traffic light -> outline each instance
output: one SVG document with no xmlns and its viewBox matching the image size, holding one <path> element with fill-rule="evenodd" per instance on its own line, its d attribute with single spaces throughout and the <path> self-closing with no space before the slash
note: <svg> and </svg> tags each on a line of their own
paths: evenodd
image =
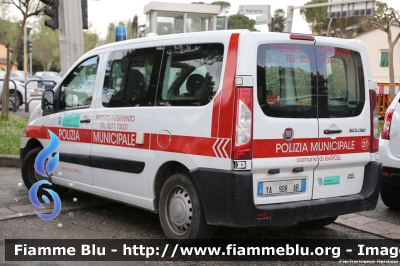
<svg viewBox="0 0 400 266">
<path fill-rule="evenodd" d="M 85 29 L 88 29 L 88 11 L 87 0 L 81 0 L 82 18 L 82 23 L 83 27 L 81 28 Z"/>
<path fill-rule="evenodd" d="M 49 8 L 47 8 L 44 13 L 50 17 L 51 17 L 51 20 L 46 20 L 45 22 L 45 26 L 52 28 L 53 30 L 58 29 L 59 25 L 58 18 L 58 14 L 59 0 L 39 0 L 49 6 L 51 7 Z"/>
<path fill-rule="evenodd" d="M 26 47 L 27 50 L 27 53 L 31 53 L 32 51 L 32 41 L 27 40 L 27 46 L 26 44 L 27 49 Z"/>
</svg>

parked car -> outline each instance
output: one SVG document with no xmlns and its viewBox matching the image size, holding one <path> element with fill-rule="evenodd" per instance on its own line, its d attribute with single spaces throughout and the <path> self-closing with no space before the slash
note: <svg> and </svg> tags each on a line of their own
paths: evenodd
<svg viewBox="0 0 400 266">
<path fill-rule="evenodd" d="M 36 72 L 33 78 L 36 79 L 48 80 L 52 80 L 56 82 L 60 81 L 61 77 L 58 72 L 44 71 L 42 72 Z"/>
<path fill-rule="evenodd" d="M 10 73 L 10 79 L 14 80 L 15 81 L 21 82 L 21 83 L 25 84 L 25 82 L 24 71 L 14 71 Z M 26 72 L 27 76 L 27 82 L 30 78 L 31 80 L 31 76 L 27 73 Z"/>
<path fill-rule="evenodd" d="M 25 104 L 25 88 L 24 84 L 17 81 L 11 81 L 9 83 L 9 108 L 12 109 L 12 105 L 14 101 L 15 100 L 16 100 L 17 108 L 21 106 L 24 102 Z M 3 80 L 0 76 L 0 96 L 3 88 Z M 17 87 L 17 96 L 15 99 L 14 92 L 15 86 Z M 30 93 L 28 89 L 27 91 L 27 97 L 28 101 L 30 97 Z M 1 97 L 0 99 L 0 105 L 1 103 Z"/>
<path fill-rule="evenodd" d="M 379 144 L 379 157 L 383 165 L 381 191 L 381 196 L 382 200 L 386 206 L 395 209 L 400 210 L 400 93 L 398 93 L 394 100 L 393 100 L 386 113 Z"/>
</svg>

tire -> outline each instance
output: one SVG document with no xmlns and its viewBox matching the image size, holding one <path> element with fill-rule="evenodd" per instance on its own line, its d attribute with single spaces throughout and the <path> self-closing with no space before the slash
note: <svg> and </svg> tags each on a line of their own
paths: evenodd
<svg viewBox="0 0 400 266">
<path fill-rule="evenodd" d="M 388 207 L 396 210 L 400 210 L 400 198 L 399 191 L 400 187 L 398 186 L 391 185 L 387 183 L 383 180 L 381 183 L 381 191 L 380 189 L 381 198 L 384 204 Z"/>
<path fill-rule="evenodd" d="M 9 110 L 12 110 L 12 105 L 14 101 L 14 90 L 10 90 L 9 93 Z M 17 91 L 17 100 L 16 98 L 17 102 L 17 110 L 22 104 L 22 98 L 21 94 Z"/>
<path fill-rule="evenodd" d="M 335 216 L 335 217 L 324 218 L 322 219 L 313 220 L 309 221 L 297 222 L 297 224 L 308 229 L 316 229 L 324 227 L 333 223 L 338 217 L 339 216 Z"/>
<path fill-rule="evenodd" d="M 35 171 L 34 167 L 34 163 L 36 158 L 38 154 L 42 149 L 41 147 L 37 147 L 28 152 L 24 158 L 22 162 L 21 173 L 23 181 L 28 190 L 32 187 L 32 185 L 41 180 L 48 180 L 48 177 L 46 177 L 42 176 Z M 40 195 L 48 195 L 48 193 L 42 188 L 49 188 L 56 192 L 56 193 L 61 194 L 65 192 L 67 190 L 64 188 L 54 184 L 50 186 L 41 186 L 38 191 L 39 196 Z"/>
<path fill-rule="evenodd" d="M 160 222 L 164 232 L 170 242 L 185 245 L 190 245 L 195 240 L 207 240 L 211 238 L 215 230 L 215 226 L 208 225 L 206 222 L 200 198 L 195 186 L 189 174 L 174 174 L 164 184 L 160 194 L 159 211 Z"/>
</svg>

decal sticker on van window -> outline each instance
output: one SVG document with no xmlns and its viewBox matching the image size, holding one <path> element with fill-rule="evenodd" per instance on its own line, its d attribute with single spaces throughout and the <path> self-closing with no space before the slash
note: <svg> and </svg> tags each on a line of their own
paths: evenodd
<svg viewBox="0 0 400 266">
<path fill-rule="evenodd" d="M 318 180 L 318 184 L 321 186 L 340 185 L 340 176 L 328 176 L 326 177 L 319 177 Z"/>
<path fill-rule="evenodd" d="M 79 128 L 80 124 L 80 114 L 64 114 L 63 116 L 62 123 L 63 127 L 66 127 Z"/>
</svg>

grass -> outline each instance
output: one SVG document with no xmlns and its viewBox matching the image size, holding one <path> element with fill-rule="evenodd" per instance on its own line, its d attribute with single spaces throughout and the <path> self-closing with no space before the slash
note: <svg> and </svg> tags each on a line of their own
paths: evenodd
<svg viewBox="0 0 400 266">
<path fill-rule="evenodd" d="M 24 129 L 28 123 L 28 119 L 16 117 L 10 115 L 7 121 L 0 120 L 0 154 L 4 154 L 19 155 L 19 150 L 20 144 Z"/>
</svg>

